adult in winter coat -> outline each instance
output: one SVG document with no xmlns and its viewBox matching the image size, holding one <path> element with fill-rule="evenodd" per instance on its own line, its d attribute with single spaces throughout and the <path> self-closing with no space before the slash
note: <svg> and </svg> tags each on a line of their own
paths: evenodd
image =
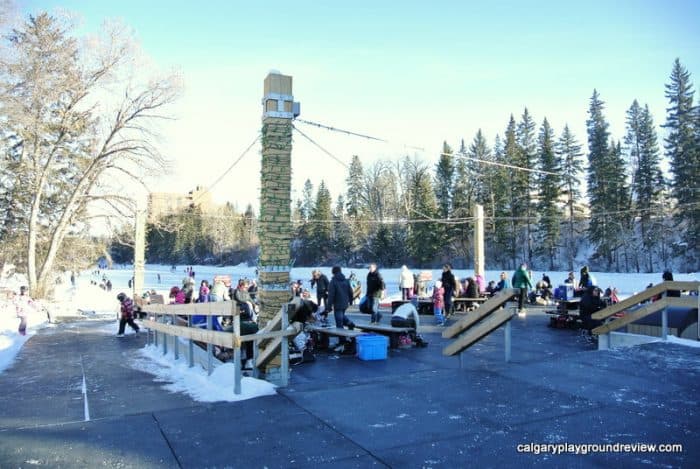
<svg viewBox="0 0 700 469">
<path fill-rule="evenodd" d="M 464 296 L 468 298 L 477 298 L 480 296 L 478 288 L 476 281 L 474 277 L 468 277 L 466 282 L 466 286 L 464 292 Z M 470 309 L 475 306 L 475 302 L 465 302 L 466 308 Z"/>
<path fill-rule="evenodd" d="M 331 269 L 333 275 L 329 285 L 328 298 L 328 307 L 333 309 L 337 329 L 342 328 L 347 325 L 349 329 L 354 329 L 354 324 L 345 316 L 345 312 L 352 300 L 353 294 L 352 289 L 348 281 L 343 274 L 340 266 L 335 266 Z M 345 342 L 342 336 L 340 342 Z"/>
<path fill-rule="evenodd" d="M 214 284 L 210 291 L 210 301 L 215 302 L 226 301 L 230 299 L 229 293 L 223 281 L 219 279 L 214 281 Z"/>
<path fill-rule="evenodd" d="M 443 266 L 441 278 L 442 285 L 444 289 L 444 300 L 445 306 L 444 310 L 445 316 L 449 316 L 452 312 L 453 305 L 452 298 L 456 294 L 457 288 L 456 278 L 452 272 L 452 266 L 449 264 L 444 264 Z"/>
<path fill-rule="evenodd" d="M 122 292 L 117 295 L 117 299 L 120 303 L 120 317 L 119 328 L 117 336 L 123 338 L 126 324 L 128 324 L 133 329 L 135 333 L 138 333 L 140 329 L 134 322 L 133 317 L 133 307 L 134 309 L 133 301 L 124 293 Z"/>
<path fill-rule="evenodd" d="M 592 319 L 592 314 L 607 307 L 605 301 L 601 298 L 600 293 L 601 293 L 600 289 L 594 286 L 592 286 L 587 288 L 580 301 L 579 308 L 580 317 L 583 323 L 583 328 L 589 331 L 597 326 L 602 324 L 602 321 Z"/>
<path fill-rule="evenodd" d="M 420 322 L 417 306 L 418 302 L 417 298 L 413 298 L 410 303 L 401 304 L 392 314 L 390 323 L 392 327 L 408 327 L 414 330 L 408 334 L 413 342 L 418 347 L 424 347 L 428 345 L 417 332 Z"/>
<path fill-rule="evenodd" d="M 495 291 L 497 292 L 502 290 L 511 288 L 511 285 L 507 278 L 507 274 L 505 272 L 501 272 L 499 279 L 499 281 L 495 287 Z"/>
<path fill-rule="evenodd" d="M 413 295 L 414 285 L 414 276 L 412 272 L 408 269 L 406 265 L 403 265 L 401 269 L 399 281 L 399 287 L 402 293 L 402 300 L 407 300 L 411 299 Z"/>
<path fill-rule="evenodd" d="M 520 290 L 518 298 L 518 310 L 519 314 L 525 314 L 524 305 L 528 294 L 528 290 L 532 288 L 533 286 L 529 273 L 527 269 L 527 264 L 523 263 L 518 270 L 516 270 L 512 278 L 512 287 Z"/>
<path fill-rule="evenodd" d="M 256 316 L 253 303 L 248 290 L 248 286 L 245 279 L 239 279 L 237 287 L 233 292 L 233 300 L 236 301 L 240 310 L 241 320 L 252 321 L 256 321 Z"/>
<path fill-rule="evenodd" d="M 583 266 L 580 271 L 580 277 L 578 285 L 578 289 L 584 292 L 591 286 L 593 286 L 588 268 L 588 266 Z"/>
<path fill-rule="evenodd" d="M 383 295 L 385 288 L 385 284 L 381 275 L 378 271 L 375 262 L 369 265 L 369 271 L 367 277 L 367 291 L 366 296 L 369 303 L 370 309 L 372 311 L 371 318 L 371 323 L 379 323 L 382 316 L 379 312 L 379 303 Z"/>
<path fill-rule="evenodd" d="M 327 309 L 328 307 L 327 301 L 328 295 L 329 281 L 327 277 L 317 269 L 312 272 L 312 278 L 310 282 L 311 287 L 316 287 L 317 307 L 322 305 Z"/>
</svg>

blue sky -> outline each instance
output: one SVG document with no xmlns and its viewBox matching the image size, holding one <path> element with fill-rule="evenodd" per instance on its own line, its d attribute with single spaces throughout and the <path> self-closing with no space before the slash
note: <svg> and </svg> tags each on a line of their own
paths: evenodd
<svg viewBox="0 0 700 469">
<path fill-rule="evenodd" d="M 595 87 L 607 105 L 606 114 L 614 138 L 623 139 L 625 112 L 635 98 L 649 105 L 658 126 L 665 120 L 664 86 L 677 56 L 688 69 L 697 85 L 700 72 L 700 1 L 483 2 L 431 1 L 384 2 L 359 0 L 351 2 L 269 1 L 88 1 L 46 0 L 18 2 L 23 13 L 63 8 L 77 13 L 81 21 L 78 32 L 96 32 L 105 18 L 118 18 L 135 29 L 144 52 L 163 68 L 177 67 L 183 75 L 186 90 L 173 111 L 179 120 L 163 130 L 163 152 L 173 160 L 173 174 L 154 181 L 154 190 L 188 190 L 196 185 L 207 186 L 249 145 L 260 127 L 262 83 L 270 68 L 294 76 L 294 98 L 301 102 L 302 118 L 388 139 L 393 145 L 371 143 L 298 124 L 299 128 L 340 159 L 349 162 L 352 154 L 358 154 L 365 164 L 410 154 L 432 163 L 437 160 L 443 140 L 456 147 L 463 138 L 468 144 L 481 127 L 490 143 L 498 132 L 502 135 L 511 112 L 519 118 L 526 106 L 539 125 L 546 116 L 558 135 L 567 122 L 584 145 L 588 101 Z M 336 196 L 343 189 L 345 169 L 301 138 L 294 136 L 293 173 L 296 199 L 306 177 L 317 186 L 323 178 Z M 253 151 L 212 191 L 216 199 L 257 204 L 259 157 Z M 406 149 L 405 144 L 422 147 L 424 152 Z"/>
</svg>

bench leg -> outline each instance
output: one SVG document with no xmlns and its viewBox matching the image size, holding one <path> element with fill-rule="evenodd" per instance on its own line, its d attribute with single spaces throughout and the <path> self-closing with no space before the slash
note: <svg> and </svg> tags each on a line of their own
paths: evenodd
<svg viewBox="0 0 700 469">
<path fill-rule="evenodd" d="M 399 334 L 395 333 L 391 333 L 389 337 L 390 348 L 393 349 L 397 349 L 399 346 Z"/>
</svg>

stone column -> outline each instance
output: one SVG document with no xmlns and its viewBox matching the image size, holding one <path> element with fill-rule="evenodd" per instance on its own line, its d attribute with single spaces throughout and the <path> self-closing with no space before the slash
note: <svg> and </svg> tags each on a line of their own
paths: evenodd
<svg viewBox="0 0 700 469">
<path fill-rule="evenodd" d="M 261 329 L 280 311 L 281 306 L 289 300 L 290 246 L 292 236 L 291 213 L 291 161 L 292 139 L 292 120 L 298 113 L 298 103 L 293 103 L 292 88 L 292 78 L 272 71 L 264 80 L 264 87 L 262 129 L 262 152 L 260 213 L 258 231 L 260 242 L 260 255 L 258 264 L 259 296 L 261 307 L 259 319 Z M 279 360 L 273 360 L 271 366 L 279 365 Z"/>
</svg>

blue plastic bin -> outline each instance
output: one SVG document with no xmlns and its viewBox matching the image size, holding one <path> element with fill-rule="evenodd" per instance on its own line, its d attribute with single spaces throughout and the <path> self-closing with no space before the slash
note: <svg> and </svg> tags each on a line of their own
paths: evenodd
<svg viewBox="0 0 700 469">
<path fill-rule="evenodd" d="M 386 336 L 371 334 L 364 334 L 356 337 L 357 351 L 358 358 L 362 360 L 382 360 L 387 359 L 388 339 Z"/>
</svg>

